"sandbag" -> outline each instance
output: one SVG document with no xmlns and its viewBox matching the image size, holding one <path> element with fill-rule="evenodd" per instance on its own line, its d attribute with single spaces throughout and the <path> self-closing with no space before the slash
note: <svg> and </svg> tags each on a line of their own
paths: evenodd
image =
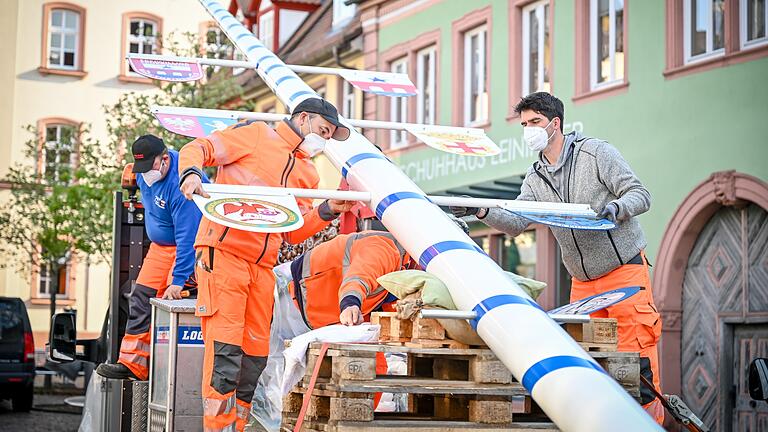
<svg viewBox="0 0 768 432">
<path fill-rule="evenodd" d="M 400 299 L 404 299 L 408 295 L 417 292 L 421 292 L 421 297 L 424 304 L 450 310 L 457 309 L 447 288 L 443 282 L 435 276 L 427 272 L 419 270 L 404 270 L 384 275 L 378 278 L 377 282 L 388 291 Z M 546 283 L 523 277 L 510 272 L 505 272 L 509 278 L 520 286 L 535 301 L 546 287 Z"/>
</svg>

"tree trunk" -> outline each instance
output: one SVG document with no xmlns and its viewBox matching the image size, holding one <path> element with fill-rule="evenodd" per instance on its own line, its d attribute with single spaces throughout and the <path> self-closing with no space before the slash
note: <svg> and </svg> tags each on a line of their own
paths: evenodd
<svg viewBox="0 0 768 432">
<path fill-rule="evenodd" d="M 50 260 L 49 263 L 50 293 L 50 314 L 51 318 L 49 321 L 49 341 L 53 333 L 53 316 L 56 312 L 56 298 L 59 287 L 59 274 L 60 266 L 56 260 Z M 52 375 L 46 375 L 44 382 L 46 390 L 52 390 Z"/>
</svg>

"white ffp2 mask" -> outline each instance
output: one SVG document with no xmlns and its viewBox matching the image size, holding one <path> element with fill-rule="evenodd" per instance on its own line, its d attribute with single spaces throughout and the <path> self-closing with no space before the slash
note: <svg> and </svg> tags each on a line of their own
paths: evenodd
<svg viewBox="0 0 768 432">
<path fill-rule="evenodd" d="M 554 130 L 551 135 L 547 135 L 546 128 L 552 123 L 553 119 L 545 127 L 529 126 L 523 128 L 523 139 L 532 151 L 537 152 L 543 151 L 547 146 L 551 138 L 554 134 Z"/>
<path fill-rule="evenodd" d="M 161 170 L 155 170 L 151 170 L 144 173 L 142 173 L 142 177 L 145 183 L 150 187 L 155 183 L 161 179 L 163 175 Z M 161 163 L 161 169 L 164 165 L 164 160 Z"/>
<path fill-rule="evenodd" d="M 309 134 L 305 135 L 303 140 L 299 147 L 299 149 L 305 153 L 311 158 L 320 153 L 324 150 L 327 141 L 319 135 L 313 132 L 312 131 L 311 121 L 308 121 L 310 130 Z"/>
</svg>

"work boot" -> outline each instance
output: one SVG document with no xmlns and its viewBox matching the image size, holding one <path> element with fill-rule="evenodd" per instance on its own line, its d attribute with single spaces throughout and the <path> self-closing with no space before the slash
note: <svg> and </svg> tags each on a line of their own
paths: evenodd
<svg viewBox="0 0 768 432">
<path fill-rule="evenodd" d="M 100 375 L 106 378 L 115 379 L 127 379 L 138 380 L 138 377 L 128 368 L 124 365 L 119 363 L 113 364 L 106 363 L 102 363 L 96 368 L 96 372 Z"/>
</svg>

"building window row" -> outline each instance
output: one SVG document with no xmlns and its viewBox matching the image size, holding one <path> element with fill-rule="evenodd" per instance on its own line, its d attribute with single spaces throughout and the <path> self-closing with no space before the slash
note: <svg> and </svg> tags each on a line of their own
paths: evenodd
<svg viewBox="0 0 768 432">
<path fill-rule="evenodd" d="M 86 74 L 84 66 L 85 48 L 86 10 L 78 5 L 59 2 L 43 4 L 43 21 L 42 54 L 40 72 L 44 74 L 62 74 L 82 77 Z M 162 18 L 151 14 L 140 12 L 123 13 L 122 25 L 120 77 L 135 81 L 149 82 L 132 71 L 130 65 L 124 60 L 125 54 L 156 54 L 160 52 L 162 28 Z"/>
</svg>

